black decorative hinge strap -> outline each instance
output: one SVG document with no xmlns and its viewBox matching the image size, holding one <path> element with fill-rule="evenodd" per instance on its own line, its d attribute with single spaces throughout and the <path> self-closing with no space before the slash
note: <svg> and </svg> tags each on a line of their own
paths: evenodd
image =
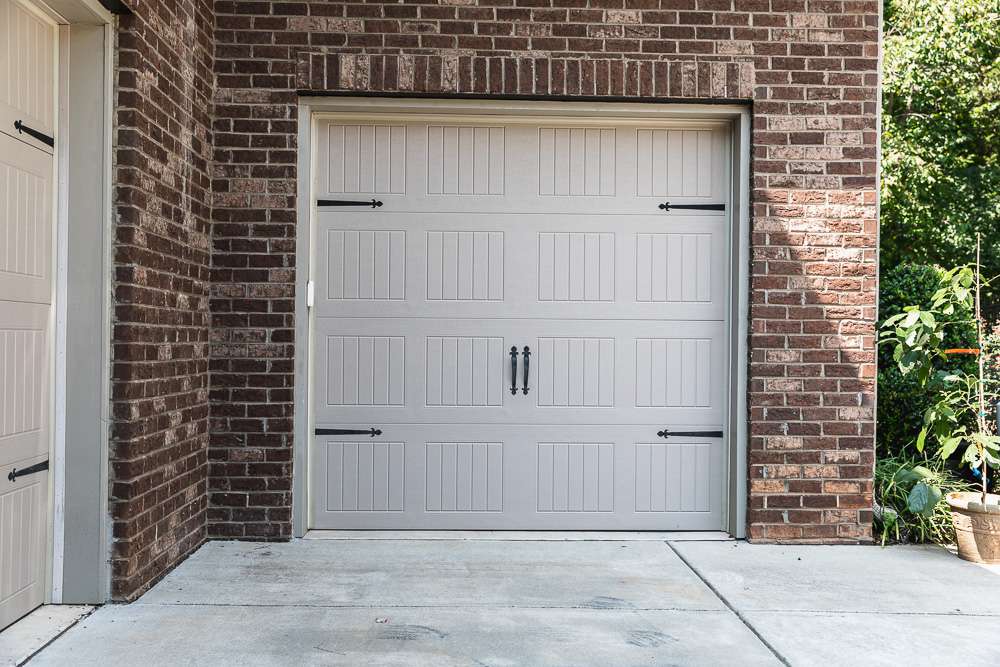
<svg viewBox="0 0 1000 667">
<path fill-rule="evenodd" d="M 317 206 L 322 207 L 338 207 L 361 206 L 376 208 L 383 206 L 383 202 L 373 198 L 370 200 L 331 200 L 323 199 L 317 200 Z"/>
<path fill-rule="evenodd" d="M 20 133 L 25 133 L 46 144 L 51 147 L 54 147 L 54 138 L 30 127 L 24 124 L 21 120 L 14 121 L 14 128 Z"/>
<path fill-rule="evenodd" d="M 315 435 L 367 435 L 373 438 L 382 434 L 381 429 L 372 427 L 368 429 L 339 429 L 317 428 L 315 430 Z"/>
<path fill-rule="evenodd" d="M 22 469 L 12 468 L 7 477 L 10 482 L 14 482 L 17 478 L 39 472 L 48 470 L 49 466 L 49 460 L 44 461 Z"/>
<path fill-rule="evenodd" d="M 665 439 L 672 436 L 685 437 L 723 438 L 723 431 L 719 430 L 711 431 L 671 431 L 666 429 L 657 432 L 657 436 Z"/>
<path fill-rule="evenodd" d="M 667 212 L 674 210 L 698 210 L 721 211 L 725 211 L 725 204 L 672 204 L 669 202 L 659 204 L 658 208 Z"/>
</svg>

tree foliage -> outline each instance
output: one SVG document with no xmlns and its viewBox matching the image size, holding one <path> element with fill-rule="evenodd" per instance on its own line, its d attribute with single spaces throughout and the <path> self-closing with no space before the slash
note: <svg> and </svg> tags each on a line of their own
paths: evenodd
<svg viewBox="0 0 1000 667">
<path fill-rule="evenodd" d="M 903 375 L 893 357 L 895 346 L 881 343 L 878 349 L 878 414 L 877 445 L 879 457 L 908 456 L 907 448 L 913 444 L 922 426 L 925 412 L 936 400 L 935 392 L 922 385 L 914 375 Z M 944 271 L 929 265 L 901 264 L 883 269 L 880 281 L 879 328 L 883 327 L 888 319 L 905 312 L 904 307 L 915 305 L 930 309 L 935 295 L 942 285 Z M 953 315 L 943 317 L 951 323 L 945 330 L 944 347 L 970 347 L 975 339 L 975 328 L 970 322 L 973 312 L 964 308 Z M 972 372 L 976 364 L 972 357 L 955 356 L 948 360 L 950 369 Z"/>
<path fill-rule="evenodd" d="M 983 233 L 984 276 L 1000 275 L 1000 0 L 885 0 L 885 22 L 882 133 L 881 256 L 884 267 L 906 262 L 928 263 L 949 266 L 972 261 L 976 230 Z"/>
</svg>

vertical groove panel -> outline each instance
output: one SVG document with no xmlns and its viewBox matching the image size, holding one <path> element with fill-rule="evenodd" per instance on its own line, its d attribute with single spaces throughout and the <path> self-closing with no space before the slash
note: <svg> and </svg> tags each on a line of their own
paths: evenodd
<svg viewBox="0 0 1000 667">
<path fill-rule="evenodd" d="M 544 232 L 538 234 L 538 300 L 543 301 L 612 301 L 614 297 L 614 233 L 552 233 Z"/>
<path fill-rule="evenodd" d="M 498 442 L 426 442 L 425 447 L 425 510 L 431 512 L 503 512 L 503 445 Z"/>
<path fill-rule="evenodd" d="M 404 486 L 404 444 L 400 442 L 338 442 L 330 441 L 325 443 L 326 469 L 326 510 L 331 511 L 353 511 L 394 512 L 403 510 Z"/>
<path fill-rule="evenodd" d="M 20 112 L 28 123 L 50 134 L 54 124 L 54 51 L 56 36 L 55 29 L 17 3 L 8 1 L 0 9 L 0 48 L 5 52 L 0 60 L 0 102 Z"/>
<path fill-rule="evenodd" d="M 536 386 L 537 406 L 542 407 L 612 407 L 614 402 L 614 338 L 558 338 L 548 337 L 537 339 L 536 350 L 531 362 L 537 367 Z"/>
<path fill-rule="evenodd" d="M 426 406 L 501 406 L 503 374 L 500 364 L 505 358 L 503 354 L 503 339 L 498 337 L 445 337 L 431 336 L 426 339 L 426 355 L 425 386 Z"/>
<path fill-rule="evenodd" d="M 330 124 L 328 136 L 328 170 L 327 189 L 331 193 L 405 194 L 406 126 L 342 125 Z"/>
<path fill-rule="evenodd" d="M 637 133 L 637 167 L 636 180 L 637 196 L 711 198 L 716 186 L 712 178 L 717 169 L 714 160 L 715 152 L 711 150 L 713 130 L 692 130 L 640 129 Z"/>
<path fill-rule="evenodd" d="M 404 351 L 404 337 L 341 336 L 327 336 L 327 405 L 403 405 L 404 369 L 403 359 Z"/>
<path fill-rule="evenodd" d="M 45 383 L 41 381 L 41 375 L 47 373 L 45 333 L 41 330 L 19 329 L 0 330 L 0 400 L 0 437 L 7 437 L 41 429 L 46 399 Z"/>
<path fill-rule="evenodd" d="M 615 192 L 615 130 L 610 128 L 540 128 L 538 144 L 539 194 L 543 196 L 613 196 Z"/>
<path fill-rule="evenodd" d="M 7 156 L 0 156 L 0 227 L 0 272 L 9 274 L 36 277 L 45 277 L 50 239 L 49 231 L 51 223 L 48 182 L 42 178 L 13 164 L 5 162 Z"/>
<path fill-rule="evenodd" d="M 330 230 L 327 237 L 328 267 L 328 299 L 373 300 L 405 300 L 405 231 L 374 231 Z"/>
<path fill-rule="evenodd" d="M 665 302 L 706 303 L 711 301 L 711 288 L 712 274 L 717 268 L 712 266 L 711 247 L 711 234 L 639 233 L 636 237 L 636 300 L 642 302 Z"/>
<path fill-rule="evenodd" d="M 711 445 L 705 443 L 635 443 L 634 495 L 636 512 L 711 512 L 710 492 L 713 473 L 709 467 Z"/>
<path fill-rule="evenodd" d="M 635 373 L 636 407 L 711 407 L 711 339 L 692 339 L 642 338 L 635 341 Z"/>
<path fill-rule="evenodd" d="M 538 512 L 612 512 L 614 492 L 614 445 L 610 443 L 537 443 L 536 508 Z"/>
<path fill-rule="evenodd" d="M 504 193 L 504 127 L 428 126 L 427 131 L 428 142 L 427 161 L 427 194 L 478 195 L 500 195 Z"/>
<path fill-rule="evenodd" d="M 504 232 L 476 231 L 452 231 L 444 232 L 432 231 L 426 233 L 426 287 L 428 300 L 464 300 L 473 301 L 504 300 L 503 270 Z"/>
</svg>

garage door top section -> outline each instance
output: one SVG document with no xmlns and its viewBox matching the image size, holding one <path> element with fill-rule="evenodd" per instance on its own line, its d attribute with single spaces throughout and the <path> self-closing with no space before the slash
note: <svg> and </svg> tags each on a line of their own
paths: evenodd
<svg viewBox="0 0 1000 667">
<path fill-rule="evenodd" d="M 485 121 L 448 124 L 338 120 L 323 122 L 319 128 L 317 198 L 335 198 L 353 195 L 376 195 L 381 201 L 404 200 L 406 211 L 451 211 L 552 213 L 656 213 L 658 204 L 669 201 L 677 205 L 717 204 L 728 200 L 728 187 L 723 177 L 727 170 L 725 122 L 679 123 L 655 127 L 616 127 L 612 125 L 585 125 L 581 119 L 548 125 L 496 124 Z"/>
</svg>

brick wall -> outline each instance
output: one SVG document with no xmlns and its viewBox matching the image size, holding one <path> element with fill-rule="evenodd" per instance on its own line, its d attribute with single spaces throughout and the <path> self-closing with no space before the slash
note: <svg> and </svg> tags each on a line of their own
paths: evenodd
<svg viewBox="0 0 1000 667">
<path fill-rule="evenodd" d="M 216 0 L 216 140 L 214 156 L 212 414 L 210 535 L 246 537 L 289 536 L 296 141 L 296 91 L 634 98 L 751 99 L 753 104 L 751 357 L 750 376 L 750 536 L 758 540 L 870 540 L 873 449 L 877 106 L 879 3 L 875 0 L 417 0 L 405 2 Z"/>
<path fill-rule="evenodd" d="M 121 20 L 117 69 L 115 311 L 112 458 L 115 597 L 133 598 L 208 536 L 283 539 L 290 534 L 297 93 L 342 92 L 752 101 L 753 106 L 750 523 L 751 538 L 762 540 L 869 540 L 873 439 L 878 4 L 876 0 L 440 0 L 354 3 L 322 1 L 215 0 L 204 0 L 134 1 L 136 15 Z"/>
<path fill-rule="evenodd" d="M 114 134 L 116 239 L 114 252 L 112 429 L 111 434 L 111 509 L 114 525 L 113 598 L 128 600 L 137 596 L 205 540 L 207 501 L 208 394 L 210 223 L 210 181 L 208 168 L 211 151 L 210 109 L 212 89 L 212 16 L 210 0 L 176 0 L 160 2 L 132 1 L 136 14 L 120 18 L 117 35 L 115 130 Z"/>
</svg>

